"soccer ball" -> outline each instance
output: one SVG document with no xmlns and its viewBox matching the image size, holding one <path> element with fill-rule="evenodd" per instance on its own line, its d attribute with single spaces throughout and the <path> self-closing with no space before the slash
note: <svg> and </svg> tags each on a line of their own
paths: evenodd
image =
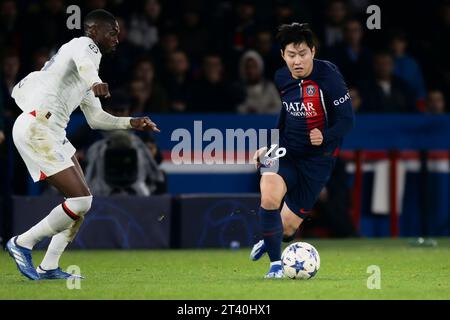
<svg viewBox="0 0 450 320">
<path fill-rule="evenodd" d="M 283 252 L 281 258 L 284 274 L 291 279 L 310 279 L 316 274 L 320 267 L 320 258 L 318 253 L 316 249 L 311 245 L 305 242 L 298 242 L 290 244 Z"/>
</svg>

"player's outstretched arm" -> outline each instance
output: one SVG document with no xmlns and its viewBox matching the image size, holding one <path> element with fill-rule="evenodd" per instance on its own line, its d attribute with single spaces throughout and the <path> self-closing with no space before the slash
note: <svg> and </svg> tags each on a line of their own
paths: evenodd
<svg viewBox="0 0 450 320">
<path fill-rule="evenodd" d="M 116 117 L 108 113 L 103 110 L 99 98 L 95 97 L 93 92 L 91 89 L 86 96 L 82 101 L 80 105 L 81 109 L 84 114 L 89 125 L 92 129 L 109 130 L 125 129 L 129 129 L 133 128 L 131 121 L 132 117 Z"/>
<path fill-rule="evenodd" d="M 94 96 L 93 90 L 91 90 L 83 100 L 80 107 L 84 114 L 89 125 L 92 129 L 111 130 L 124 129 L 151 130 L 159 133 L 160 131 L 155 123 L 147 117 L 139 117 L 135 118 L 129 117 L 116 117 L 104 111 L 98 98 Z"/>
</svg>

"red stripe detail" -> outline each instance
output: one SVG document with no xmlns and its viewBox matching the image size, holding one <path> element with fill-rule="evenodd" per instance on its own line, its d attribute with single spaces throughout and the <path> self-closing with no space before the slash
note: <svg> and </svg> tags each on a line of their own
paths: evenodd
<svg viewBox="0 0 450 320">
<path fill-rule="evenodd" d="M 34 110 L 30 112 L 29 113 L 29 114 L 35 117 L 36 117 L 36 111 Z"/>
<path fill-rule="evenodd" d="M 62 204 L 62 207 L 65 212 L 68 216 L 74 220 L 78 220 L 79 218 L 79 216 L 78 216 L 73 212 L 69 209 L 65 203 L 64 201 Z"/>
<path fill-rule="evenodd" d="M 303 208 L 302 208 L 298 211 L 302 214 L 311 214 L 312 210 L 307 211 Z"/>
<path fill-rule="evenodd" d="M 301 86 L 302 94 L 302 101 L 303 105 L 306 109 L 306 113 L 310 112 L 313 114 L 306 117 L 308 132 L 315 128 L 317 128 L 322 131 L 325 127 L 325 113 L 320 96 L 320 92 L 319 87 L 317 83 L 311 80 L 304 80 Z M 313 94 L 311 96 L 311 90 L 308 90 L 308 86 L 314 88 Z"/>
<path fill-rule="evenodd" d="M 332 155 L 333 157 L 337 157 L 339 155 L 340 149 L 338 146 L 333 152 Z"/>
<path fill-rule="evenodd" d="M 266 237 L 272 236 L 276 234 L 278 232 L 270 232 L 268 233 L 262 233 L 263 236 Z"/>
<path fill-rule="evenodd" d="M 391 151 L 389 155 L 390 155 L 390 166 L 389 175 L 390 175 L 389 179 L 390 183 L 389 182 L 390 206 L 390 213 L 391 233 L 391 237 L 396 238 L 399 234 L 399 219 L 398 214 L 397 191 L 397 173 L 398 155 L 396 151 Z"/>
<path fill-rule="evenodd" d="M 40 174 L 39 181 L 44 180 L 47 178 L 46 174 L 41 171 L 40 170 Z"/>
</svg>

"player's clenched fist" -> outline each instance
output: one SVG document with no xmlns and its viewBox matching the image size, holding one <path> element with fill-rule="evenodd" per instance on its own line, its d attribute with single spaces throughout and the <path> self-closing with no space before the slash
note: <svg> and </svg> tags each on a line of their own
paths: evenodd
<svg viewBox="0 0 450 320">
<path fill-rule="evenodd" d="M 109 90 L 109 88 L 107 83 L 94 83 L 92 87 L 92 90 L 95 96 L 98 97 L 110 98 L 111 96 Z"/>
<path fill-rule="evenodd" d="M 321 145 L 323 141 L 323 137 L 322 132 L 318 129 L 316 128 L 310 131 L 310 138 L 311 144 L 315 146 L 319 146 Z"/>
<path fill-rule="evenodd" d="M 158 129 L 156 124 L 147 117 L 142 117 L 140 118 L 132 118 L 130 121 L 130 123 L 133 128 L 137 130 L 151 130 L 156 132 L 160 132 L 160 130 Z"/>
</svg>

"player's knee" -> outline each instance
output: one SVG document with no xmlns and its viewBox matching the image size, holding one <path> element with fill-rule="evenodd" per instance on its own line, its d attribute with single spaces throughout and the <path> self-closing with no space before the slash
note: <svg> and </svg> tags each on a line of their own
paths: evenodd
<svg viewBox="0 0 450 320">
<path fill-rule="evenodd" d="M 67 198 L 64 204 L 66 208 L 76 215 L 80 217 L 84 216 L 89 210 L 91 208 L 92 200 L 93 199 L 92 194 L 88 196 L 68 198 Z"/>
<path fill-rule="evenodd" d="M 275 195 L 271 194 L 263 194 L 261 198 L 261 206 L 265 209 L 270 210 L 274 210 L 279 208 L 281 203 L 281 199 L 278 199 Z"/>
<path fill-rule="evenodd" d="M 279 209 L 285 193 L 286 188 L 283 181 L 281 177 L 271 176 L 264 176 L 261 180 L 260 188 L 261 192 L 261 205 L 264 209 L 271 210 Z"/>
</svg>

